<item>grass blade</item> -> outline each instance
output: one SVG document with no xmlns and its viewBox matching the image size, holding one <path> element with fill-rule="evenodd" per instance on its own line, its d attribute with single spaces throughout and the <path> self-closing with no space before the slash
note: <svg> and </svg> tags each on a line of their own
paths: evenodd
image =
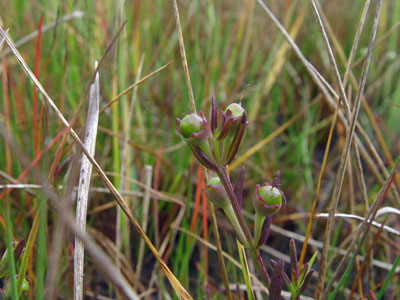
<svg viewBox="0 0 400 300">
<path fill-rule="evenodd" d="M 24 280 L 28 265 L 29 261 L 29 258 L 31 255 L 35 239 L 37 234 L 39 221 L 40 211 L 41 210 L 37 210 L 28 239 L 26 245 L 22 258 L 20 268 L 18 273 L 17 286 L 18 296 L 22 295 L 21 294 L 21 289 L 23 281 Z"/>
<path fill-rule="evenodd" d="M 32 106 L 33 110 L 32 117 L 33 141 L 34 156 L 38 156 L 37 155 L 39 151 L 39 143 L 40 137 L 37 126 L 38 125 L 37 116 L 38 109 L 37 104 L 37 88 L 35 84 L 33 87 L 33 97 L 32 102 L 33 100 Z M 42 14 L 39 23 L 38 34 L 36 44 L 35 60 L 34 69 L 34 73 L 36 77 L 38 77 L 39 63 L 40 51 L 40 47 L 42 28 L 43 20 L 43 16 Z"/>
<path fill-rule="evenodd" d="M 12 234 L 11 230 L 12 226 L 10 215 L 10 206 L 9 201 L 5 201 L 4 203 L 3 201 L 3 209 L 5 205 L 6 206 L 4 210 L 5 212 L 6 232 L 6 239 L 8 255 L 8 265 L 9 279 L 11 283 L 11 294 L 12 300 L 18 300 L 17 286 L 16 281 L 16 276 L 15 263 L 13 250 L 12 245 Z"/>
<path fill-rule="evenodd" d="M 400 262 L 400 253 L 399 253 L 396 258 L 393 264 L 393 266 L 389 273 L 388 273 L 382 286 L 378 293 L 377 298 L 378 300 L 382 298 L 385 291 L 389 283 L 395 274 L 397 268 L 397 264 L 398 266 Z"/>
<path fill-rule="evenodd" d="M 148 221 L 149 214 L 150 198 L 150 192 L 149 188 L 151 187 L 153 169 L 151 165 L 146 165 L 144 169 L 145 176 L 145 183 L 147 188 L 144 193 L 143 202 L 143 214 L 142 227 L 145 233 L 146 231 L 147 233 Z M 136 274 L 137 278 L 140 278 L 142 267 L 144 252 L 144 242 L 145 241 L 141 240 L 139 245 L 138 264 L 137 262 Z"/>
<path fill-rule="evenodd" d="M 245 282 L 248 299 L 252 300 L 254 299 L 254 295 L 251 283 L 250 274 L 244 248 L 243 245 L 240 244 L 238 240 L 236 240 L 240 261 L 242 272 L 243 278 Z"/>
</svg>

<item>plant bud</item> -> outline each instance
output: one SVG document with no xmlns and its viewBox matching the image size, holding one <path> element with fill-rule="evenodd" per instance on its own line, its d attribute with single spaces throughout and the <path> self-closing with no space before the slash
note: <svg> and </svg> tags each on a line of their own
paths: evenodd
<svg viewBox="0 0 400 300">
<path fill-rule="evenodd" d="M 225 190 L 221 183 L 220 178 L 218 177 L 213 177 L 207 182 L 207 186 L 205 190 L 205 194 L 207 195 L 208 200 L 209 200 L 216 206 L 220 208 L 225 208 L 229 203 L 228 195 L 227 195 Z"/>
<path fill-rule="evenodd" d="M 218 127 L 218 131 L 214 134 L 217 138 L 216 140 L 221 143 L 220 155 L 219 160 L 222 164 L 227 165 L 232 162 L 238 150 L 243 136 L 246 128 L 248 124 L 246 117 L 246 111 L 240 104 L 236 103 L 232 103 L 224 110 L 226 111 L 221 111 L 221 123 Z"/>
<path fill-rule="evenodd" d="M 192 113 L 185 116 L 182 120 L 176 118 L 177 126 L 177 130 L 188 142 L 192 142 L 198 140 L 202 140 L 206 139 L 210 131 L 208 123 L 204 116 L 202 112 L 197 113 L 199 114 Z"/>
<path fill-rule="evenodd" d="M 180 125 L 181 134 L 182 134 L 184 138 L 189 138 L 193 133 L 197 133 L 200 132 L 202 125 L 202 121 L 201 117 L 195 114 L 189 114 L 184 117 L 181 122 Z"/>
<path fill-rule="evenodd" d="M 232 103 L 225 109 L 225 113 L 227 113 L 229 109 L 232 113 L 233 117 L 241 117 L 245 111 L 243 107 L 240 104 L 236 103 Z"/>
<path fill-rule="evenodd" d="M 212 155 L 208 141 L 208 137 L 210 133 L 209 125 L 203 113 L 199 112 L 198 114 L 192 113 L 185 116 L 182 120 L 176 119 L 177 127 L 176 125 L 176 130 L 182 135 L 192 151 L 200 163 L 208 169 L 216 171 L 217 167 L 213 155 Z"/>
<path fill-rule="evenodd" d="M 279 211 L 282 205 L 282 196 L 280 191 L 276 188 L 266 183 L 262 186 L 257 185 L 255 194 L 253 198 L 253 205 L 256 212 L 260 215 L 266 217 L 274 214 Z"/>
<path fill-rule="evenodd" d="M 238 126 L 242 119 L 246 114 L 245 110 L 244 109 L 240 104 L 236 103 L 232 103 L 224 110 L 226 111 L 221 111 L 221 116 L 222 120 L 218 137 L 218 141 L 224 139 L 229 135 L 233 136 L 235 133 Z"/>
</svg>

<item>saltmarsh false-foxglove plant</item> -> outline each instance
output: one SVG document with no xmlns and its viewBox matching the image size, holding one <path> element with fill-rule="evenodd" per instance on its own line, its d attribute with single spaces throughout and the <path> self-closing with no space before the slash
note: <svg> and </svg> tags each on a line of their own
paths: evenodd
<svg viewBox="0 0 400 300">
<path fill-rule="evenodd" d="M 240 103 L 231 103 L 224 111 L 220 111 L 218 120 L 218 116 L 216 100 L 213 95 L 212 100 L 211 122 L 209 123 L 202 112 L 187 114 L 181 119 L 176 119 L 177 125 L 176 129 L 182 136 L 199 162 L 206 168 L 216 174 L 207 182 L 205 190 L 208 199 L 217 207 L 222 209 L 228 218 L 236 234 L 237 238 L 250 252 L 257 268 L 264 282 L 271 292 L 270 299 L 280 299 L 283 280 L 288 278 L 284 273 L 282 264 L 279 268 L 273 261 L 271 265 L 273 270 L 272 281 L 266 269 L 262 258 L 259 249 L 267 240 L 272 219 L 272 215 L 278 212 L 281 208 L 284 195 L 280 188 L 280 172 L 276 173 L 272 185 L 266 182 L 262 185 L 256 185 L 252 203 L 255 213 L 254 234 L 252 234 L 242 214 L 242 195 L 245 169 L 241 169 L 233 186 L 226 168 L 233 160 L 237 153 L 248 123 L 245 110 Z M 305 290 L 306 281 L 301 287 L 301 291 Z M 292 288 L 295 292 L 297 298 L 299 289 Z"/>
</svg>

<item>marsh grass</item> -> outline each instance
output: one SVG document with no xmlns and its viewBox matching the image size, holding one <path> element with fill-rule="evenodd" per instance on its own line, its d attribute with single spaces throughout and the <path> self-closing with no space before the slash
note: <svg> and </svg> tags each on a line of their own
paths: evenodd
<svg viewBox="0 0 400 300">
<path fill-rule="evenodd" d="M 281 170 L 281 185 L 288 201 L 274 221 L 270 238 L 261 250 L 265 260 L 288 257 L 289 238 L 295 238 L 302 265 L 317 251 L 322 251 L 312 266 L 318 271 L 304 294 L 309 297 L 363 298 L 399 299 L 398 262 L 398 233 L 400 200 L 399 196 L 400 180 L 396 173 L 399 162 L 399 31 L 399 1 L 325 2 L 299 0 L 283 1 L 177 1 L 180 21 L 177 27 L 173 1 L 133 1 L 67 2 L 19 1 L 2 2 L 2 27 L 10 38 L 1 47 L 0 158 L 0 252 L 11 248 L 11 238 L 27 240 L 33 230 L 37 236 L 29 260 L 16 257 L 8 263 L 11 276 L 24 269 L 31 286 L 27 298 L 72 298 L 74 236 L 81 238 L 87 253 L 84 265 L 84 297 L 175 298 L 238 299 L 235 283 L 251 285 L 242 275 L 239 254 L 230 227 L 222 213 L 204 200 L 201 191 L 203 185 L 198 164 L 175 130 L 175 118 L 196 108 L 209 115 L 211 94 L 215 94 L 220 109 L 242 97 L 251 122 L 230 172 L 235 178 L 238 166 L 245 165 L 247 169 L 244 197 L 251 198 L 256 183 L 271 181 L 275 170 Z M 80 156 L 86 117 L 89 88 L 97 71 L 100 77 L 100 116 L 95 158 L 88 158 L 97 173 L 92 175 L 86 234 L 76 226 L 73 215 Z M 255 297 L 266 297 L 265 288 L 257 278 L 253 263 L 248 259 L 249 276 Z M 376 215 L 378 224 L 385 222 L 382 232 L 364 221 Z M 17 280 L 11 280 L 12 299 L 18 298 Z M 153 167 L 152 183 L 145 171 L 147 164 Z M 250 223 L 252 211 L 248 200 L 246 219 Z M 219 236 L 212 233 L 216 220 Z M 228 276 L 223 285 L 224 268 Z M 97 59 L 99 68 L 92 69 Z M 148 247 L 141 246 L 143 237 Z"/>
</svg>

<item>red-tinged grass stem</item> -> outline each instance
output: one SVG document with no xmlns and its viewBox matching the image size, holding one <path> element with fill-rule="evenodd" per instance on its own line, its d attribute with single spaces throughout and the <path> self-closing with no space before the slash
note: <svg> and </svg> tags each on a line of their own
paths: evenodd
<svg viewBox="0 0 400 300">
<path fill-rule="evenodd" d="M 203 175 L 202 168 L 203 167 L 199 166 L 197 176 L 197 183 L 195 195 L 195 201 L 192 219 L 190 227 L 190 230 L 193 234 L 196 223 L 199 209 L 201 196 L 202 183 L 204 182 L 202 181 Z M 188 241 L 190 244 L 191 240 L 191 236 L 190 235 Z"/>
<path fill-rule="evenodd" d="M 33 112 L 32 117 L 33 139 L 34 157 L 38 156 L 39 150 L 39 134 L 37 126 L 38 125 L 37 116 L 37 87 L 35 84 L 33 87 L 33 99 L 32 108 Z M 43 20 L 43 16 L 42 14 L 39 23 L 38 34 L 36 42 L 36 48 L 34 66 L 34 74 L 37 79 L 38 77 L 39 64 L 40 52 L 40 45 L 42 29 Z"/>
<path fill-rule="evenodd" d="M 159 225 L 158 204 L 158 195 L 154 193 L 153 200 L 153 209 L 154 227 L 155 245 L 157 249 L 159 249 L 160 241 Z M 156 156 L 156 161 L 154 170 L 153 189 L 158 191 L 160 172 L 161 162 L 163 157 L 164 145 L 163 145 L 157 153 Z"/>
<path fill-rule="evenodd" d="M 208 220 L 207 209 L 207 200 L 205 195 L 203 191 L 202 196 L 202 208 L 203 212 L 202 216 L 203 230 L 203 237 L 205 241 L 208 241 L 208 225 L 207 218 Z M 208 282 L 208 247 L 204 245 L 204 272 L 205 284 L 209 283 Z M 202 176 L 202 186 L 204 189 L 204 180 Z"/>
</svg>

